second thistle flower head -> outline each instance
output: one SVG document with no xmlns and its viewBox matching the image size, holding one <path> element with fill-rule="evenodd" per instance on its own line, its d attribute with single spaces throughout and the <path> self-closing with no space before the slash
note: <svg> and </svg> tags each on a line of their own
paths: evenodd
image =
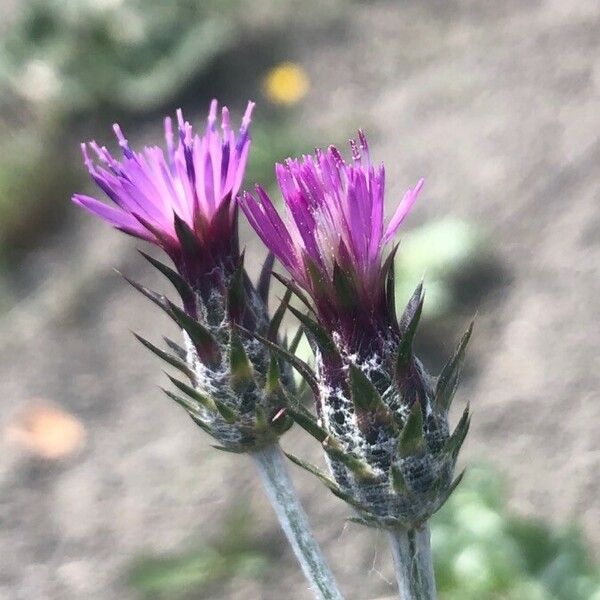
<svg viewBox="0 0 600 600">
<path fill-rule="evenodd" d="M 385 290 L 386 268 L 382 263 L 385 248 L 410 210 L 422 188 L 423 180 L 407 191 L 391 220 L 384 224 L 384 200 L 385 174 L 383 165 L 375 166 L 371 164 L 366 137 L 359 130 L 358 141 L 351 140 L 352 162 L 347 164 L 333 145 L 326 151 L 317 150 L 315 156 L 304 156 L 302 160 L 288 159 L 285 164 L 276 164 L 277 178 L 291 219 L 285 224 L 274 209 L 264 190 L 257 185 L 255 195 L 245 193 L 241 202 L 245 213 L 259 235 L 290 273 L 295 281 L 313 297 L 321 321 L 329 329 L 337 332 L 352 346 L 392 326 L 386 305 Z"/>
<path fill-rule="evenodd" d="M 109 198 L 113 205 L 82 194 L 74 195 L 74 201 L 120 230 L 161 247 L 174 262 L 174 269 L 145 254 L 150 263 L 169 279 L 181 297 L 183 308 L 162 295 L 131 281 L 132 285 L 165 311 L 183 330 L 185 348 L 167 339 L 169 353 L 140 338 L 144 345 L 188 377 L 190 383 L 170 378 L 181 394 L 166 393 L 186 408 L 196 423 L 217 439 L 221 446 L 231 451 L 252 451 L 275 440 L 292 422 L 282 410 L 283 386 L 290 382 L 289 373 L 258 341 L 238 336 L 237 325 L 275 340 L 287 299 L 269 322 L 267 307 L 268 284 L 272 261 L 267 259 L 258 286 L 254 287 L 245 271 L 238 241 L 236 195 L 241 185 L 250 146 L 249 125 L 254 104 L 249 102 L 237 135 L 232 131 L 228 110 L 223 106 L 220 130 L 217 126 L 217 101 L 212 101 L 204 134 L 195 134 L 190 124 L 177 112 L 177 140 L 169 117 L 165 121 L 166 151 L 156 146 L 146 147 L 140 152 L 133 150 L 117 124 L 114 128 L 123 156 L 119 161 L 105 148 L 93 142 L 82 146 L 85 163 L 93 180 Z M 90 151 L 96 155 L 96 163 L 90 158 Z"/>
<path fill-rule="evenodd" d="M 358 141 L 351 140 L 352 162 L 346 163 L 335 147 L 275 167 L 289 218 L 285 224 L 262 188 L 257 187 L 255 194 L 245 193 L 240 203 L 252 226 L 293 277 L 286 283 L 311 309 L 308 315 L 289 307 L 301 322 L 315 350 L 316 374 L 295 357 L 287 357 L 304 374 L 316 394 L 317 422 L 299 406 L 290 409 L 298 422 L 323 443 L 333 479 L 318 473 L 328 486 L 356 508 L 364 522 L 385 527 L 414 526 L 423 522 L 441 505 L 452 489 L 452 476 L 457 454 L 468 426 L 468 411 L 453 436 L 449 434 L 447 415 L 468 335 L 436 383 L 425 371 L 411 347 L 423 305 L 422 287 L 418 287 L 400 319 L 396 317 L 393 261 L 396 248 L 385 251 L 421 191 L 423 180 L 407 191 L 388 223 L 384 221 L 384 167 L 371 164 L 366 137 L 359 131 Z"/>
</svg>

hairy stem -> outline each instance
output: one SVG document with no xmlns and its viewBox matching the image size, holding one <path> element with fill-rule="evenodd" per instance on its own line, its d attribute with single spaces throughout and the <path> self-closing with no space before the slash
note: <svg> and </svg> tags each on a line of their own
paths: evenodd
<svg viewBox="0 0 600 600">
<path fill-rule="evenodd" d="M 418 529 L 388 531 L 388 535 L 395 566 L 395 571 L 401 600 L 436 600 L 436 591 L 430 541 L 430 533 L 429 528 L 426 524 Z"/>
<path fill-rule="evenodd" d="M 256 464 L 268 497 L 275 511 L 281 526 L 299 561 L 306 577 L 311 584 L 313 592 L 316 598 L 324 600 L 344 600 L 334 577 L 325 561 L 320 549 L 310 530 L 307 517 L 300 503 L 296 492 L 288 473 L 285 459 L 278 444 L 273 444 L 251 454 Z"/>
</svg>

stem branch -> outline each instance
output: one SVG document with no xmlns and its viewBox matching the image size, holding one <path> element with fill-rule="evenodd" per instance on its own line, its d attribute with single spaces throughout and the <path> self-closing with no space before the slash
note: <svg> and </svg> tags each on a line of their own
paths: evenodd
<svg viewBox="0 0 600 600">
<path fill-rule="evenodd" d="M 300 503 L 296 492 L 288 473 L 282 452 L 278 444 L 273 444 L 251 454 L 255 462 L 268 497 L 275 511 L 281 526 L 299 561 L 305 575 L 310 582 L 315 597 L 321 600 L 344 600 L 334 577 L 325 561 L 320 549 L 310 530 L 307 517 Z"/>
</svg>

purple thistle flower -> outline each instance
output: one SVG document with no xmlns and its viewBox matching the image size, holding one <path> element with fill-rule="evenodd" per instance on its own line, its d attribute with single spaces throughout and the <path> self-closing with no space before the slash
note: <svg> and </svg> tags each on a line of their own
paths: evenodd
<svg viewBox="0 0 600 600">
<path fill-rule="evenodd" d="M 274 442 L 292 423 L 283 410 L 283 388 L 292 384 L 291 370 L 285 365 L 271 364 L 269 352 L 257 341 L 242 335 L 236 326 L 276 339 L 285 305 L 269 320 L 267 303 L 272 257 L 267 258 L 257 287 L 253 285 L 244 268 L 243 256 L 239 251 L 236 196 L 241 186 L 250 147 L 249 126 L 254 104 L 249 102 L 237 136 L 231 129 L 228 109 L 223 106 L 220 131 L 217 126 L 217 100 L 212 100 L 204 135 L 194 134 L 191 124 L 184 120 L 181 110 L 177 111 L 178 136 L 176 141 L 170 117 L 165 119 L 166 150 L 151 145 L 138 152 L 132 149 L 118 124 L 113 127 L 123 155 L 120 160 L 94 142 L 82 145 L 84 161 L 93 180 L 111 201 L 112 205 L 86 195 L 75 194 L 72 201 L 125 233 L 157 245 L 170 255 L 176 270 L 143 253 L 149 262 L 171 282 L 180 296 L 183 309 L 166 297 L 128 279 L 134 287 L 162 309 L 182 329 L 184 346 L 166 338 L 167 351 L 136 335 L 142 344 L 183 374 L 188 382 L 170 377 L 179 393 L 166 391 L 167 395 L 183 406 L 195 422 L 228 449 L 238 452 L 256 450 Z M 97 159 L 92 161 L 90 149 Z"/>
<path fill-rule="evenodd" d="M 289 309 L 298 319 L 314 350 L 316 369 L 280 350 L 304 377 L 315 394 L 317 420 L 298 405 L 288 407 L 295 420 L 323 445 L 333 479 L 319 474 L 333 492 L 356 508 L 364 523 L 392 529 L 420 527 L 443 503 L 459 480 L 452 480 L 456 458 L 469 426 L 468 408 L 452 436 L 448 424 L 448 410 L 457 384 L 469 332 L 437 380 L 429 376 L 413 351 L 413 342 L 423 305 L 422 285 L 418 286 L 399 320 L 396 316 L 394 274 L 395 247 L 384 258 L 385 250 L 418 197 L 423 181 L 407 191 L 387 225 L 384 221 L 384 168 L 371 165 L 366 137 L 359 130 L 358 141 L 351 140 L 352 162 L 347 164 L 335 147 L 275 167 L 289 217 L 286 225 L 263 189 L 257 185 L 255 194 L 245 193 L 239 201 L 252 226 L 293 277 L 284 284 L 312 309 L 309 315 L 289 305 Z M 318 471 L 297 458 L 293 460 L 313 473 Z"/>
<path fill-rule="evenodd" d="M 315 303 L 321 319 L 328 328 L 354 338 L 357 333 L 388 326 L 392 324 L 385 312 L 385 277 L 383 261 L 384 250 L 415 202 L 423 185 L 423 180 L 407 191 L 388 224 L 384 224 L 384 200 L 385 174 L 383 164 L 375 168 L 371 163 L 366 137 L 359 130 L 358 141 L 350 140 L 353 162 L 347 164 L 333 145 L 326 151 L 316 150 L 315 156 L 303 156 L 301 160 L 289 159 L 283 164 L 276 164 L 276 174 L 289 216 L 288 222 L 284 223 L 263 188 L 257 185 L 255 195 L 245 192 L 240 199 L 242 208 L 257 233 L 290 273 L 294 281 L 309 292 Z"/>
<path fill-rule="evenodd" d="M 83 159 L 93 180 L 112 202 L 113 206 L 84 194 L 74 194 L 73 201 L 119 229 L 131 235 L 158 245 L 168 253 L 182 274 L 191 271 L 190 278 L 220 261 L 236 262 L 239 253 L 236 223 L 237 212 L 235 199 L 242 182 L 250 146 L 249 127 L 254 103 L 249 101 L 237 136 L 231 128 L 228 107 L 222 107 L 221 132 L 217 127 L 218 101 L 212 100 L 204 135 L 195 134 L 190 123 L 184 120 L 181 109 L 177 111 L 177 142 L 175 142 L 171 117 L 164 119 L 166 151 L 157 146 L 146 147 L 139 153 L 132 149 L 118 124 L 112 126 L 124 156 L 118 161 L 105 147 L 101 147 L 94 141 L 82 145 Z M 189 249 L 184 248 L 181 240 L 183 230 L 197 240 L 196 256 L 189 256 Z M 90 156 L 90 149 L 95 154 L 96 162 Z"/>
</svg>

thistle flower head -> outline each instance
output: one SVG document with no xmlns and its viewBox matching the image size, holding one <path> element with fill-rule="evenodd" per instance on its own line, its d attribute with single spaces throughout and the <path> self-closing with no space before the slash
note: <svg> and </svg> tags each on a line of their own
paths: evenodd
<svg viewBox="0 0 600 600">
<path fill-rule="evenodd" d="M 160 246 L 169 254 L 181 272 L 209 270 L 216 263 L 227 262 L 232 270 L 239 254 L 237 237 L 235 197 L 240 188 L 250 147 L 249 126 L 254 103 L 249 102 L 237 135 L 232 131 L 228 108 L 222 107 L 220 130 L 217 125 L 218 102 L 214 99 L 211 104 L 204 135 L 198 135 L 184 118 L 181 110 L 177 110 L 177 135 L 174 134 L 171 117 L 164 119 L 166 150 L 156 146 L 149 146 L 139 152 L 132 149 L 118 124 L 112 126 L 123 154 L 120 160 L 114 157 L 109 150 L 93 141 L 82 145 L 83 158 L 91 177 L 112 203 L 112 205 L 83 194 L 75 194 L 72 200 L 122 231 Z"/>
<path fill-rule="evenodd" d="M 249 125 L 254 103 L 249 103 L 237 136 L 231 129 L 228 109 L 223 107 L 220 131 L 217 127 L 217 101 L 212 101 L 205 133 L 198 136 L 177 110 L 178 134 L 176 142 L 170 118 L 165 119 L 166 152 L 156 146 L 145 147 L 140 153 L 133 150 L 117 124 L 114 128 L 123 156 L 119 161 L 105 148 L 91 142 L 82 146 L 85 163 L 93 179 L 115 206 L 78 193 L 72 198 L 75 202 L 126 233 L 158 245 L 169 255 L 175 265 L 174 269 L 145 254 L 145 258 L 173 284 L 181 299 L 182 307 L 164 296 L 128 279 L 133 286 L 163 310 L 183 330 L 183 345 L 166 339 L 166 351 L 138 336 L 145 346 L 183 374 L 184 380 L 170 378 L 178 393 L 165 390 L 170 397 L 183 406 L 195 422 L 214 437 L 223 449 L 238 452 L 254 450 L 273 441 L 292 424 L 283 410 L 285 389 L 291 382 L 290 370 L 256 340 L 240 334 L 237 326 L 275 340 L 288 297 L 270 321 L 267 309 L 268 283 L 273 260 L 268 257 L 257 287 L 252 284 L 245 270 L 238 243 L 236 195 L 241 185 L 250 146 Z M 91 161 L 90 151 L 95 154 L 97 161 Z"/>
<path fill-rule="evenodd" d="M 469 425 L 468 409 L 455 432 L 450 436 L 447 416 L 469 334 L 465 336 L 458 351 L 436 381 L 428 375 L 411 348 L 423 306 L 422 286 L 418 287 L 401 317 L 397 319 L 394 290 L 394 249 L 384 256 L 385 249 L 419 195 L 423 181 L 407 191 L 388 224 L 384 223 L 384 168 L 372 166 L 365 136 L 359 132 L 358 142 L 351 141 L 353 163 L 347 164 L 335 148 L 277 166 L 277 174 L 289 217 L 287 228 L 262 188 L 256 187 L 256 195 L 244 194 L 241 204 L 251 224 L 293 277 L 285 284 L 313 310 L 307 314 L 289 306 L 309 338 L 315 352 L 316 372 L 296 357 L 287 357 L 314 390 L 318 420 L 297 404 L 289 409 L 296 421 L 323 444 L 332 477 L 294 457 L 295 461 L 318 475 L 332 491 L 356 508 L 363 523 L 389 528 L 418 526 L 440 507 L 453 488 L 452 476 L 457 455 Z"/>
<path fill-rule="evenodd" d="M 337 149 L 332 146 L 326 151 L 316 150 L 315 156 L 304 156 L 301 160 L 289 159 L 283 164 L 276 164 L 276 173 L 288 214 L 287 224 L 282 220 L 265 191 L 257 185 L 255 194 L 245 193 L 241 199 L 241 205 L 248 219 L 264 242 L 287 269 L 295 280 L 313 299 L 321 319 L 330 328 L 350 339 L 371 329 L 391 326 L 385 303 L 385 270 L 383 260 L 384 251 L 414 203 L 423 185 L 422 179 L 414 188 L 408 190 L 388 223 L 384 223 L 384 199 L 385 177 L 383 164 L 376 167 L 371 163 L 366 136 L 359 130 L 358 141 L 350 140 L 352 162 L 346 163 Z"/>
</svg>

